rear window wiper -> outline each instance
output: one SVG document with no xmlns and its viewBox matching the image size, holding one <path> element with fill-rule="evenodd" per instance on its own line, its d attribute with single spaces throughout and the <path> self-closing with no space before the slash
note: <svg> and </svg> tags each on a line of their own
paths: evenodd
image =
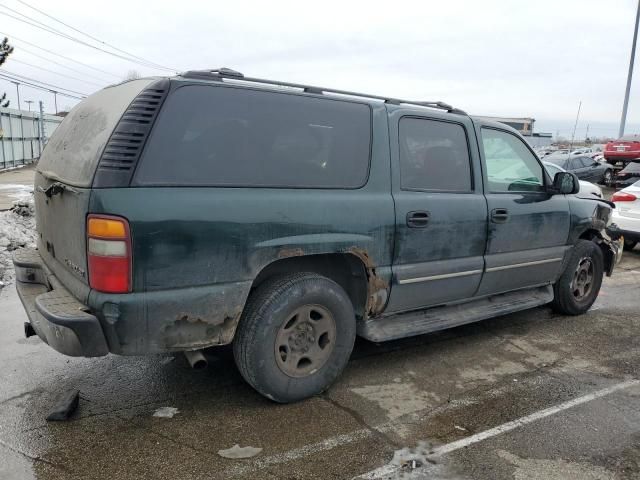
<svg viewBox="0 0 640 480">
<path fill-rule="evenodd" d="M 45 194 L 49 199 L 55 195 L 64 193 L 66 191 L 76 194 L 80 193 L 75 189 L 60 182 L 54 182 L 45 189 L 41 186 L 38 186 L 37 191 Z"/>
</svg>

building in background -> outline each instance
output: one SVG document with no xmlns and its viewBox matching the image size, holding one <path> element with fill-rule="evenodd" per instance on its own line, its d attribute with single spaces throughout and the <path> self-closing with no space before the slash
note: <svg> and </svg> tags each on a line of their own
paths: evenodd
<svg viewBox="0 0 640 480">
<path fill-rule="evenodd" d="M 534 148 L 548 146 L 552 143 L 552 133 L 544 133 L 534 132 L 535 119 L 530 117 L 506 117 L 482 116 L 481 118 L 499 122 L 507 125 L 513 128 L 523 135 L 529 144 Z"/>
</svg>

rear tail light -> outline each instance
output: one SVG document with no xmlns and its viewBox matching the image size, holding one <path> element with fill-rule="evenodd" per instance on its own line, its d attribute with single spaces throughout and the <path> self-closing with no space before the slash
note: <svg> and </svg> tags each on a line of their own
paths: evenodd
<svg viewBox="0 0 640 480">
<path fill-rule="evenodd" d="M 625 192 L 617 192 L 612 195 L 611 201 L 616 202 L 628 202 L 637 200 L 637 198 L 635 195 Z"/>
<path fill-rule="evenodd" d="M 107 293 L 128 293 L 131 289 L 131 276 L 132 266 L 130 230 L 127 220 L 120 217 L 101 215 L 89 215 L 87 221 L 87 249 L 89 280 L 90 288 Z"/>
</svg>

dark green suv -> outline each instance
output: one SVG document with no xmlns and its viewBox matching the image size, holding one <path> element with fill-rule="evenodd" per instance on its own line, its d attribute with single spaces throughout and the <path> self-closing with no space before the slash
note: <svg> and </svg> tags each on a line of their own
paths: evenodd
<svg viewBox="0 0 640 480">
<path fill-rule="evenodd" d="M 232 69 L 187 72 L 177 77 L 134 80 L 100 90 L 76 106 L 53 134 L 37 167 L 35 180 L 38 250 L 21 250 L 14 255 L 18 291 L 31 321 L 24 326 L 27 336 L 34 333 L 56 350 L 72 356 L 137 355 L 184 351 L 193 365 L 202 365 L 201 348 L 233 343 L 237 366 L 246 380 L 261 393 L 278 402 L 295 401 L 325 390 L 345 368 L 357 335 L 376 342 L 417 335 L 549 303 L 565 315 L 588 311 L 598 294 L 604 272 L 610 275 L 619 256 L 619 245 L 605 232 L 612 208 L 607 202 L 577 198 L 578 180 L 566 171 L 551 179 L 527 143 L 510 127 L 476 118 L 441 102 L 416 102 L 245 77 Z"/>
</svg>

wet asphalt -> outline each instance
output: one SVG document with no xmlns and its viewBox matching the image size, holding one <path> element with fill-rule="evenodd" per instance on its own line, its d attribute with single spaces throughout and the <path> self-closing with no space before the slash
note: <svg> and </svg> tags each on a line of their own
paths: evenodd
<svg viewBox="0 0 640 480">
<path fill-rule="evenodd" d="M 606 279 L 598 301 L 589 313 L 576 317 L 561 316 L 544 307 L 438 333 L 379 345 L 359 340 L 348 367 L 337 383 L 325 394 L 297 404 L 277 405 L 255 393 L 240 377 L 228 348 L 208 350 L 209 367 L 202 371 L 191 370 L 183 356 L 71 358 L 60 355 L 35 338 L 24 339 L 22 325 L 26 318 L 12 285 L 0 292 L 0 479 L 133 479 L 348 479 L 385 466 L 399 450 L 415 462 L 396 461 L 400 467 L 379 478 L 484 479 L 640 479 L 640 387 L 630 382 L 609 393 L 488 437 L 442 455 L 429 454 L 440 446 L 476 435 L 573 400 L 640 378 L 640 297 L 640 250 L 626 253 L 612 278 Z M 44 420 L 60 392 L 75 388 L 81 390 L 79 409 L 68 422 L 49 423 Z M 249 459 L 227 459 L 217 453 L 236 444 L 263 449 Z M 152 416 L 161 406 L 179 409 L 171 419 Z"/>
</svg>

